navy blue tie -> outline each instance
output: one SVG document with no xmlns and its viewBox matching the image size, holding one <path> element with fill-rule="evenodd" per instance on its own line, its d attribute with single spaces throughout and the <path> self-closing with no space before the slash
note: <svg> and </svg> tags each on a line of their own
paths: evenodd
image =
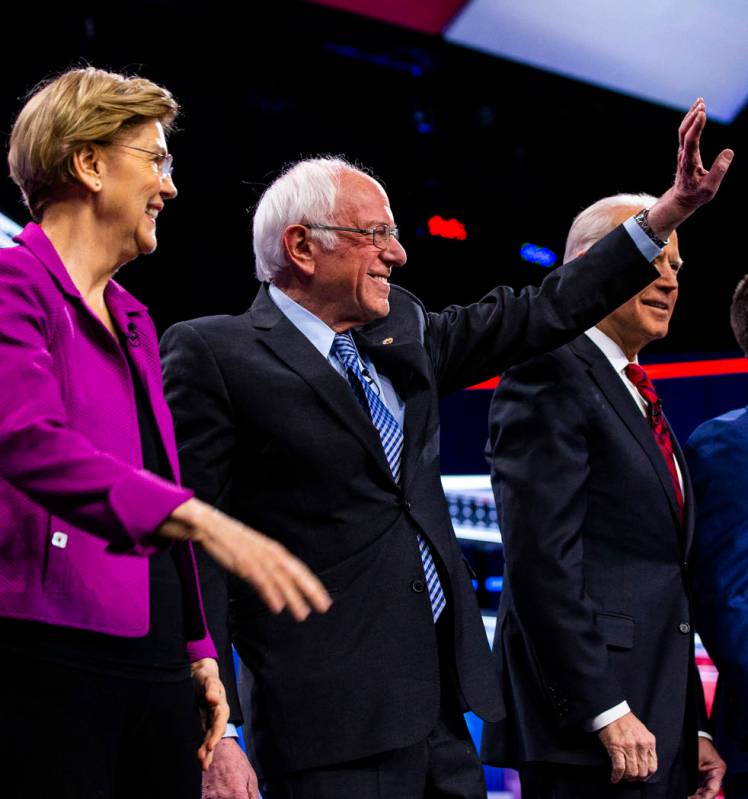
<svg viewBox="0 0 748 799">
<path fill-rule="evenodd" d="M 377 393 L 364 373 L 356 346 L 350 333 L 335 334 L 332 351 L 344 368 L 349 383 L 359 402 L 370 417 L 379 434 L 387 461 L 395 481 L 399 483 L 404 436 L 399 424 Z M 436 621 L 446 605 L 446 599 L 438 576 L 433 557 L 425 540 L 421 534 L 417 532 L 417 539 L 430 599 L 434 621 Z"/>
</svg>

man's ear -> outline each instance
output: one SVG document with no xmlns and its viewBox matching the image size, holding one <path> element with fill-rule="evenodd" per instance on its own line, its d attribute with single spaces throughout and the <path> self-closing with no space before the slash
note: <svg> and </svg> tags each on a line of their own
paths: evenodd
<svg viewBox="0 0 748 799">
<path fill-rule="evenodd" d="M 287 227 L 283 234 L 283 244 L 285 252 L 291 266 L 307 277 L 311 277 L 314 273 L 316 265 L 314 243 L 309 234 L 309 229 L 299 223 Z"/>
<path fill-rule="evenodd" d="M 102 187 L 102 170 L 103 164 L 101 156 L 101 148 L 91 144 L 86 144 L 72 155 L 71 165 L 73 173 L 79 182 L 91 191 L 96 192 L 100 191 Z"/>
</svg>

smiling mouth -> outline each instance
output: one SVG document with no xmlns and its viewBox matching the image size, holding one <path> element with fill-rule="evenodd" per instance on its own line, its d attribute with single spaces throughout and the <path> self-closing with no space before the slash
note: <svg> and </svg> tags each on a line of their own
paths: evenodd
<svg viewBox="0 0 748 799">
<path fill-rule="evenodd" d="M 660 301 L 654 300 L 642 300 L 643 304 L 649 307 L 664 311 L 669 311 L 670 309 L 668 304 Z"/>
<path fill-rule="evenodd" d="M 388 276 L 381 275 L 375 274 L 369 274 L 369 277 L 385 285 L 389 286 L 389 280 Z"/>
</svg>

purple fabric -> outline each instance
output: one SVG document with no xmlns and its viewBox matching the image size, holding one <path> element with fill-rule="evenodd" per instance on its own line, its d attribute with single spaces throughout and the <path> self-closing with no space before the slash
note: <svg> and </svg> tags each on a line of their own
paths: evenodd
<svg viewBox="0 0 748 799">
<path fill-rule="evenodd" d="M 151 534 L 172 511 L 193 493 L 143 470 L 132 379 L 126 357 L 115 340 L 87 306 L 42 228 L 31 222 L 16 239 L 19 246 L 0 250 L 0 614 L 125 636 L 145 635 L 149 624 L 148 555 L 163 544 Z M 146 389 L 174 476 L 180 477 L 172 420 L 163 396 L 156 331 L 145 307 L 112 280 L 105 290 L 105 300 L 116 325 L 128 338 L 132 361 Z M 182 576 L 187 597 L 190 658 L 216 657 L 206 630 L 191 545 L 177 544 L 189 548 Z"/>
</svg>

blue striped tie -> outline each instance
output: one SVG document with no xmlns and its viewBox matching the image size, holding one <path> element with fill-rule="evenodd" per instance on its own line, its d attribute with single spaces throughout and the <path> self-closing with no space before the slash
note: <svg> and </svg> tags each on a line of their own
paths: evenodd
<svg viewBox="0 0 748 799">
<path fill-rule="evenodd" d="M 344 368 L 350 385 L 359 402 L 368 413 L 380 436 L 385 455 L 395 481 L 399 483 L 404 436 L 398 423 L 371 385 L 362 370 L 358 351 L 350 333 L 335 334 L 332 351 Z M 421 534 L 417 532 L 417 540 L 425 574 L 434 621 L 436 621 L 446 605 L 446 599 L 438 576 L 433 557 L 425 540 Z"/>
</svg>

